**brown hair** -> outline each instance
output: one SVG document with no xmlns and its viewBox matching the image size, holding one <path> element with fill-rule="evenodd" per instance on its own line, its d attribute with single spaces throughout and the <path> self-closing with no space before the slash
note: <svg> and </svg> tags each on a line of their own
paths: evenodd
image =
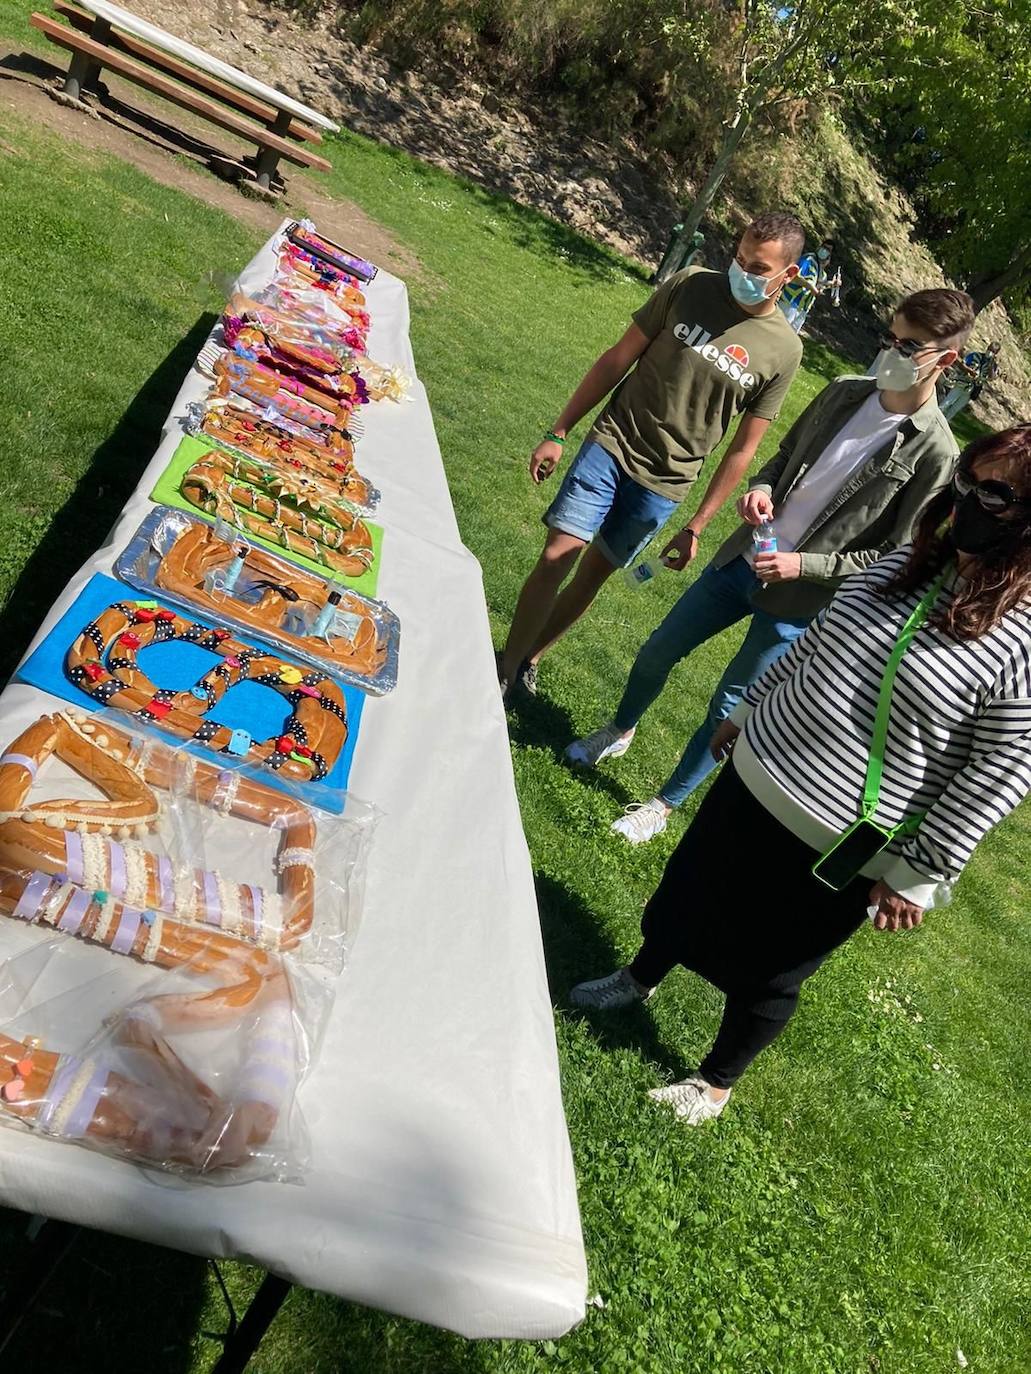
<svg viewBox="0 0 1031 1374">
<path fill-rule="evenodd" d="M 1031 507 L 1020 507 L 1021 514 L 1011 521 L 1012 535 L 1001 547 L 977 558 L 964 583 L 958 587 L 950 604 L 932 614 L 928 621 L 960 640 L 976 639 L 991 630 L 1006 614 L 1031 596 Z M 929 501 L 918 522 L 909 559 L 882 591 L 888 600 L 915 591 L 936 576 L 955 556 L 947 522 L 957 500 L 951 485 Z M 985 459 L 1011 463 L 1018 495 L 1031 499 L 1031 424 L 1024 424 L 979 438 L 963 449 L 958 466 L 964 470 Z"/>
<path fill-rule="evenodd" d="M 792 214 L 785 212 L 768 212 L 759 216 L 748 225 L 744 232 L 751 235 L 761 242 L 782 241 L 790 261 L 796 261 L 804 248 L 805 234 L 800 221 Z"/>
<path fill-rule="evenodd" d="M 906 297 L 897 307 L 897 313 L 928 331 L 934 341 L 958 345 L 964 343 L 973 328 L 975 317 L 974 300 L 965 292 L 951 288 L 936 288 L 918 291 Z"/>
</svg>

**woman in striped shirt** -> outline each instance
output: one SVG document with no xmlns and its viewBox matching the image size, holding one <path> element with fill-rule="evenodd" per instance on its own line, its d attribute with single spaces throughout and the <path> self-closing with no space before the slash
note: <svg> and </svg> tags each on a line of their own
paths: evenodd
<svg viewBox="0 0 1031 1374">
<path fill-rule="evenodd" d="M 920 925 L 925 909 L 942 904 L 981 838 L 1031 791 L 1031 424 L 976 440 L 962 453 L 952 487 L 936 496 L 923 513 L 914 543 L 847 580 L 825 612 L 752 687 L 712 740 L 715 757 L 731 755 L 668 864 L 642 919 L 643 944 L 630 966 L 572 989 L 572 1003 L 600 1011 L 644 1001 L 675 964 L 695 970 L 727 994 L 719 1035 L 696 1075 L 650 1093 L 692 1123 L 719 1115 L 738 1076 L 784 1028 L 794 1010 L 802 982 L 870 916 L 878 930 L 897 931 Z M 940 578 L 940 590 L 900 660 L 893 687 L 875 820 L 884 830 L 910 824 L 835 891 L 812 874 L 813 865 L 863 813 L 874 721 L 886 667 L 906 623 Z M 712 858 L 738 837 L 747 837 L 750 862 L 713 869 Z M 755 875 L 763 875 L 763 902 L 755 902 Z"/>
</svg>

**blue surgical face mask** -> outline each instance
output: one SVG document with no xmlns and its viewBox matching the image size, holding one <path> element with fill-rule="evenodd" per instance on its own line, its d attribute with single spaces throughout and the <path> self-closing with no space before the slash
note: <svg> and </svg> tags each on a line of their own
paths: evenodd
<svg viewBox="0 0 1031 1374">
<path fill-rule="evenodd" d="M 761 276 L 745 272 L 735 260 L 731 262 L 728 272 L 728 276 L 731 293 L 740 304 L 747 306 L 759 305 L 769 298 L 769 285 L 775 278 Z"/>
<path fill-rule="evenodd" d="M 829 250 L 825 248 L 820 248 L 817 253 L 817 256 L 820 261 L 828 261 L 831 255 Z"/>
</svg>

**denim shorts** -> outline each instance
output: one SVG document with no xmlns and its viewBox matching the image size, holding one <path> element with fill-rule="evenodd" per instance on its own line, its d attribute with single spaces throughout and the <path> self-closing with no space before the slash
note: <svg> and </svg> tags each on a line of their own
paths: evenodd
<svg viewBox="0 0 1031 1374">
<path fill-rule="evenodd" d="M 547 526 L 589 542 L 594 541 L 604 556 L 616 567 L 628 566 L 666 521 L 678 503 L 646 488 L 627 475 L 608 451 L 597 442 L 586 441 L 567 472 L 556 496 L 542 518 Z"/>
</svg>

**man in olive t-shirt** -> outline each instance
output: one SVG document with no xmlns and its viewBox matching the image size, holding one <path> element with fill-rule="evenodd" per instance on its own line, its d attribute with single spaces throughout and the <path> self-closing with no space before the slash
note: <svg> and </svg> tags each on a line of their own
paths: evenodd
<svg viewBox="0 0 1031 1374">
<path fill-rule="evenodd" d="M 631 563 L 687 494 L 706 458 L 723 439 L 736 414 L 743 415 L 733 441 L 715 471 L 691 523 L 662 551 L 670 566 L 681 569 L 695 556 L 702 531 L 736 488 L 769 425 L 776 417 L 801 359 L 802 347 L 776 304 L 781 287 L 797 273 L 796 258 L 805 241 L 796 217 L 776 212 L 759 217 L 743 234 L 728 273 L 693 267 L 670 278 L 634 316 L 629 330 L 590 369 L 530 462 L 531 477 L 539 484 L 557 468 L 567 432 L 611 391 L 543 521 L 549 528 L 544 550 L 522 588 L 504 652 L 499 657 L 499 675 L 504 692 L 517 682 L 534 692 L 537 661 L 587 609 L 613 570 Z"/>
</svg>

